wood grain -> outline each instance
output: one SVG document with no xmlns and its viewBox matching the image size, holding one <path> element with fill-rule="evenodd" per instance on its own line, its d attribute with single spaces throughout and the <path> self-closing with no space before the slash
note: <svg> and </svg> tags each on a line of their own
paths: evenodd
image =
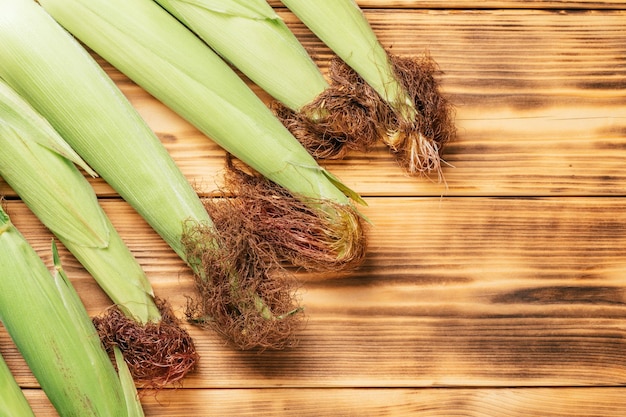
<svg viewBox="0 0 626 417">
<path fill-rule="evenodd" d="M 446 184 L 406 177 L 383 146 L 367 154 L 353 153 L 343 160 L 324 163 L 331 170 L 362 195 L 446 195 L 450 196 L 483 195 L 621 195 L 626 185 L 626 176 L 623 151 L 626 147 L 626 69 L 622 58 L 626 55 L 626 15 L 624 11 L 567 12 L 510 10 L 488 11 L 412 11 L 377 10 L 366 13 L 382 42 L 398 54 L 414 54 L 429 50 L 444 72 L 441 78 L 443 91 L 456 106 L 458 137 L 447 149 L 445 158 L 449 165 L 444 171 Z M 224 155 L 221 149 L 142 90 L 107 66 L 110 73 L 162 140 L 182 170 L 202 193 L 213 193 L 217 187 Z M 330 52 L 290 15 L 286 13 L 285 18 L 325 71 Z M 99 195 L 113 195 L 113 191 L 100 181 L 93 181 Z M 0 181 L 0 194 L 13 195 L 8 187 Z"/>
<path fill-rule="evenodd" d="M 538 415 L 545 417 L 569 416 L 574 417 L 607 417 L 621 415 L 626 412 L 625 391 L 620 388 L 601 388 L 589 390 L 590 396 L 580 396 L 580 389 L 447 389 L 431 390 L 409 389 L 352 389 L 348 390 L 326 389 L 307 389 L 185 390 L 161 392 L 155 396 L 148 395 L 143 398 L 146 417 L 162 415 L 161 410 L 166 409 L 170 417 L 202 416 L 238 416 L 273 417 L 298 415 L 303 417 L 334 416 L 410 416 L 439 417 L 478 415 L 488 416 L 501 415 L 511 417 L 523 417 Z M 57 417 L 46 405 L 46 400 L 35 390 L 24 393 L 41 417 Z"/>
<path fill-rule="evenodd" d="M 452 1 L 432 0 L 426 0 L 422 1 L 414 0 L 356 0 L 357 4 L 363 9 L 377 8 L 388 9 L 623 9 L 626 4 L 622 1 L 605 1 L 601 2 L 588 0 L 574 1 L 515 0 L 502 1 L 494 0 L 479 1 L 461 0 Z M 268 3 L 277 8 L 284 7 L 280 0 L 269 0 Z"/>
<path fill-rule="evenodd" d="M 445 184 L 405 176 L 382 146 L 366 154 L 352 153 L 345 160 L 324 162 L 327 167 L 364 196 L 369 205 L 361 209 L 372 221 L 366 263 L 351 273 L 323 275 L 293 271 L 302 284 L 299 293 L 308 318 L 297 348 L 280 352 L 240 352 L 228 347 L 216 333 L 189 326 L 202 358 L 197 370 L 179 387 L 141 396 L 147 416 L 297 415 L 466 416 L 620 416 L 626 414 L 626 129 L 626 2 L 493 1 L 479 2 L 458 1 L 358 0 L 383 44 L 402 56 L 429 51 L 442 68 L 441 88 L 455 105 L 459 135 L 446 151 Z M 99 58 L 102 65 L 150 125 L 200 194 L 210 194 L 219 186 L 224 154 L 215 144 Z M 91 180 L 103 206 L 148 275 L 157 294 L 168 299 L 182 318 L 187 295 L 193 295 L 192 275 L 183 263 L 143 220 L 101 180 Z M 50 234 L 0 178 L 0 190 L 11 218 L 50 267 Z M 38 416 L 57 416 L 4 329 L 0 327 L 0 349 Z M 63 264 L 91 316 L 100 312 L 111 303 L 77 261 L 61 246 Z M 330 51 L 284 8 L 278 11 L 326 72 Z M 271 99 L 250 83 L 264 101 Z"/>
<path fill-rule="evenodd" d="M 364 212 L 372 221 L 368 259 L 360 270 L 338 277 L 300 274 L 302 302 L 309 318 L 298 348 L 288 352 L 236 353 L 214 334 L 193 329 L 203 360 L 198 372 L 186 380 L 185 387 L 333 386 L 337 387 L 503 386 L 514 380 L 520 386 L 616 385 L 626 383 L 626 364 L 623 360 L 626 347 L 626 293 L 623 276 L 626 247 L 626 203 L 620 198 L 587 199 L 583 198 L 512 199 L 506 198 L 372 198 Z M 181 314 L 186 295 L 193 294 L 189 273 L 180 262 L 123 201 L 104 201 L 103 206 L 151 278 L 157 295 L 168 297 Z M 70 255 L 62 252 L 62 259 L 92 315 L 106 308 L 108 301 Z M 49 259 L 49 234 L 16 202 L 9 202 L 8 207 L 16 225 L 29 237 L 44 259 Z M 24 366 L 13 370 L 22 384 L 34 384 Z M 10 363 L 16 354 L 5 339 L 0 346 L 4 355 Z"/>
</svg>

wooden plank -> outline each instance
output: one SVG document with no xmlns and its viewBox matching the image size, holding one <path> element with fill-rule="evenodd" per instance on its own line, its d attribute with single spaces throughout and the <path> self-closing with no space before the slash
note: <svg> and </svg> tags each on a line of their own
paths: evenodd
<svg viewBox="0 0 626 417">
<path fill-rule="evenodd" d="M 623 165 L 614 157 L 624 145 L 626 113 L 625 69 L 622 59 L 626 52 L 622 37 L 626 16 L 623 12 L 583 13 L 528 11 L 375 11 L 366 14 L 382 43 L 400 56 L 421 53 L 426 48 L 443 69 L 442 88 L 457 107 L 458 139 L 448 149 L 445 159 L 454 167 L 444 170 L 448 187 L 403 177 L 384 149 L 364 155 L 353 153 L 348 160 L 327 165 L 356 190 L 367 195 L 511 195 L 600 194 L 621 193 L 624 187 Z M 307 31 L 294 21 L 294 30 L 317 58 L 323 68 L 330 55 L 327 49 L 306 36 Z"/>
<path fill-rule="evenodd" d="M 185 388 L 230 387 L 352 387 L 509 386 L 565 386 L 618 385 L 626 383 L 626 331 L 623 324 L 626 317 L 626 288 L 623 276 L 626 256 L 626 201 L 622 198 L 549 198 L 545 199 L 503 198 L 370 198 L 364 212 L 372 221 L 368 259 L 360 270 L 338 276 L 298 275 L 302 282 L 301 297 L 309 318 L 298 348 L 283 352 L 236 352 L 212 332 L 191 329 L 203 359 L 198 371 L 185 381 Z M 193 293 L 189 272 L 163 242 L 159 240 L 124 202 L 106 200 L 103 205 L 127 243 L 145 267 L 157 295 L 168 297 L 181 316 L 188 295 Z M 61 257 L 91 315 L 107 307 L 109 301 L 65 250 Z M 7 203 L 16 224 L 50 264 L 49 235 L 17 201 Z M 5 334 L 0 333 L 0 349 L 23 386 L 37 386 Z"/>
<path fill-rule="evenodd" d="M 444 389 L 434 390 L 412 389 L 286 389 L 208 390 L 166 390 L 155 395 L 145 394 L 142 399 L 146 416 L 237 416 L 274 417 L 299 415 L 303 417 L 328 415 L 337 416 L 365 415 L 370 416 L 418 416 L 428 417 L 461 415 L 466 416 L 505 415 L 509 417 L 526 417 L 530 415 L 584 417 L 592 416 L 609 417 L 624 415 L 626 411 L 626 390 L 622 388 L 597 388 L 585 390 L 588 395 L 581 395 L 581 390 L 568 388 L 542 389 L 515 388 L 511 389 Z M 50 407 L 40 391 L 27 390 L 25 394 L 39 417 L 57 417 L 56 413 Z"/>
<path fill-rule="evenodd" d="M 422 1 L 416 0 L 357 0 L 357 4 L 364 9 L 378 8 L 393 9 L 506 9 L 510 8 L 515 9 L 624 9 L 626 5 L 623 1 L 593 1 L 589 0 L 575 1 L 553 1 L 533 0 L 529 1 L 519 0 L 497 1 L 488 0 L 486 1 L 477 1 L 463 0 L 449 1 L 427 0 Z M 279 0 L 270 0 L 269 3 L 274 7 L 285 7 Z"/>
<path fill-rule="evenodd" d="M 626 167 L 623 163 L 626 149 L 626 72 L 622 57 L 626 56 L 626 12 L 459 11 L 386 11 L 368 11 L 368 17 L 383 43 L 399 54 L 420 53 L 427 48 L 445 73 L 442 78 L 442 88 L 457 107 L 458 139 L 448 147 L 445 158 L 452 167 L 445 168 L 446 185 L 405 176 L 382 146 L 367 154 L 353 153 L 347 159 L 324 164 L 352 187 L 365 196 L 394 195 L 620 195 L 626 185 Z M 213 143 L 120 74 L 106 66 L 109 72 L 162 140 L 183 171 L 202 193 L 215 192 L 223 165 L 223 152 Z M 330 52 L 287 13 L 284 17 L 325 70 Z M 93 181 L 100 196 L 115 194 L 101 181 Z M 0 194 L 14 195 L 9 188 L 0 180 Z M 270 100 L 256 88 L 260 96 Z"/>
</svg>

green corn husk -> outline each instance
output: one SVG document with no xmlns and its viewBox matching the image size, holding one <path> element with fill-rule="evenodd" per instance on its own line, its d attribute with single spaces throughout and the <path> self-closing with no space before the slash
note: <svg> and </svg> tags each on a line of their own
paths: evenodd
<svg viewBox="0 0 626 417">
<path fill-rule="evenodd" d="M 135 376 L 154 385 L 160 385 L 181 379 L 193 368 L 196 358 L 191 339 L 187 332 L 174 323 L 163 320 L 150 283 L 143 270 L 123 241 L 100 206 L 92 187 L 74 164 L 78 165 L 91 175 L 96 175 L 47 122 L 13 90 L 0 79 L 0 170 L 0 174 L 48 229 L 52 231 L 63 244 L 90 273 L 127 319 L 127 326 L 134 326 L 140 333 L 135 334 L 132 340 L 115 340 L 122 345 L 129 361 L 138 364 L 135 352 L 150 356 L 150 361 L 143 361 L 141 367 L 136 365 Z M 172 352 L 168 355 L 154 355 L 161 350 L 155 343 L 170 346 L 182 340 L 188 340 L 183 346 L 189 346 L 191 350 Z M 156 335 L 154 331 L 157 325 L 163 329 Z"/>
<path fill-rule="evenodd" d="M 273 97 L 293 109 L 300 109 L 330 86 L 309 55 L 281 18 L 274 11 L 265 0 L 224 0 L 220 1 L 208 0 L 154 0 L 158 3 L 193 31 L 225 59 L 244 73 L 256 84 Z"/>
<path fill-rule="evenodd" d="M 315 34 L 342 59 L 346 62 L 372 86 L 380 96 L 396 110 L 397 114 L 408 121 L 413 120 L 417 112 L 409 95 L 396 77 L 387 53 L 378 40 L 360 9 L 354 0 L 331 0 L 314 2 L 303 0 L 287 0 L 282 3 L 288 8 Z"/>
<path fill-rule="evenodd" d="M 37 216 L 77 258 L 94 277 L 109 296 L 126 314 L 142 323 L 160 320 L 160 314 L 154 302 L 152 288 L 142 269 L 115 230 L 97 201 L 96 195 L 88 182 L 74 164 L 81 167 L 92 176 L 97 176 L 64 141 L 50 125 L 0 79 L 0 174 Z"/>
<path fill-rule="evenodd" d="M 130 416 L 143 417 L 145 416 L 132 375 L 121 350 L 118 346 L 114 346 L 114 357 L 116 365 L 118 369 L 118 373 L 124 395 L 125 402 L 127 409 L 127 414 Z"/>
<path fill-rule="evenodd" d="M 193 270 L 201 281 L 211 284 L 219 280 L 237 282 L 228 298 L 211 300 L 215 311 L 207 312 L 202 319 L 209 321 L 238 345 L 249 347 L 251 336 L 272 337 L 274 329 L 280 329 L 276 347 L 293 340 L 299 315 L 285 315 L 293 309 L 291 295 L 281 286 L 263 294 L 255 281 L 269 270 L 260 262 L 254 272 L 244 268 L 235 270 L 231 264 L 217 263 L 209 270 L 203 270 L 199 262 L 203 258 L 222 259 L 224 251 L 232 251 L 227 244 L 221 245 L 211 233 L 216 233 L 212 220 L 195 192 L 158 139 L 117 87 L 85 49 L 53 20 L 39 5 L 29 0 L 0 0 L 0 76 L 54 127 L 68 144 L 132 206 Z M 225 328 L 219 316 L 222 311 L 236 318 L 238 326 Z M 191 229 L 208 230 L 191 243 L 182 241 Z M 269 298 L 279 294 L 289 301 L 277 306 Z M 239 301 L 240 297 L 253 297 L 252 305 Z M 113 39 L 103 32 L 100 36 L 112 43 Z M 245 320 L 255 318 L 255 328 Z M 248 274 L 256 274 L 253 283 Z M 245 339 L 241 344 L 236 339 Z M 195 250 L 190 258 L 191 249 Z"/>
<path fill-rule="evenodd" d="M 325 198 L 348 204 L 348 199 L 328 172 L 319 166 L 272 114 L 254 93 L 224 61 L 158 5 L 149 0 L 127 1 L 43 0 L 41 4 L 58 22 L 80 40 L 146 90 L 200 129 L 230 153 L 270 179 L 297 194 L 313 198 Z"/>
<path fill-rule="evenodd" d="M 162 224 L 157 230 L 179 255 L 184 256 L 184 252 L 179 242 L 183 227 L 180 219 L 191 219 L 210 225 L 211 221 L 194 191 L 158 139 L 131 105 L 106 74 L 82 47 L 56 25 L 34 2 L 26 0 L 0 0 L 3 9 L 0 22 L 3 38 L 0 63 L 0 77 L 45 117 L 75 151 L 152 225 Z M 170 202 L 160 199 L 161 195 L 155 191 L 164 187 L 172 187 Z M 133 176 L 125 167 L 129 165 L 135 166 Z M 161 216 L 163 212 L 171 213 L 169 217 Z M 140 205 L 136 201 L 147 202 Z M 142 140 L 133 140 L 137 136 Z"/>
<path fill-rule="evenodd" d="M 15 380 L 12 374 L 1 355 L 0 356 L 0 391 L 3 395 L 0 395 L 0 417 L 35 417 L 35 416 L 21 389 Z"/>
<path fill-rule="evenodd" d="M 440 156 L 444 145 L 454 134 L 448 102 L 438 92 L 438 84 L 434 77 L 436 65 L 429 56 L 399 58 L 387 54 L 356 4 L 351 1 L 289 1 L 285 2 L 309 27 L 340 56 L 331 61 L 328 83 L 304 48 L 265 0 L 154 0 L 187 26 L 229 62 L 278 101 L 271 105 L 276 114 L 303 145 L 317 158 L 339 158 L 351 149 L 368 150 L 381 138 L 389 145 L 402 165 L 412 174 L 440 173 Z"/>
<path fill-rule="evenodd" d="M 317 212 L 334 230 L 319 233 L 321 239 L 327 239 L 323 261 L 311 260 L 312 267 L 330 268 L 336 270 L 358 264 L 363 256 L 363 241 L 360 220 L 346 193 L 356 200 L 361 199 L 319 165 L 226 62 L 172 16 L 151 0 L 141 0 L 130 2 L 123 0 L 104 1 L 68 0 L 42 0 L 41 5 L 72 34 L 154 96 L 183 117 L 237 158 L 273 182 L 283 187 L 303 200 L 314 201 Z"/>
<path fill-rule="evenodd" d="M 452 121 L 452 110 L 450 104 L 439 92 L 438 83 L 434 78 L 437 68 L 433 60 L 428 56 L 417 58 L 403 58 L 391 56 L 380 43 L 366 18 L 354 0 L 328 0 L 324 1 L 286 0 L 282 3 L 288 8 L 340 58 L 347 66 L 337 63 L 331 69 L 332 77 L 339 80 L 339 85 L 347 89 L 354 89 L 352 101 L 357 101 L 360 107 L 373 109 L 366 116 L 363 124 L 353 121 L 358 130 L 379 130 L 379 135 L 395 154 L 400 164 L 405 167 L 409 174 L 427 175 L 434 173 L 442 180 L 441 155 L 445 144 L 454 137 L 456 130 Z M 346 100 L 340 100 L 338 106 L 346 105 Z M 357 74 L 350 74 L 348 66 Z M 324 106 L 324 98 L 320 100 Z"/>
<path fill-rule="evenodd" d="M 44 391 L 61 416 L 85 417 L 90 416 L 128 416 L 128 413 L 121 382 L 100 342 L 98 335 L 79 298 L 61 267 L 53 243 L 53 257 L 55 261 L 55 270 L 52 276 L 42 261 L 21 234 L 13 225 L 5 211 L 0 206 L 0 319 Z"/>
</svg>

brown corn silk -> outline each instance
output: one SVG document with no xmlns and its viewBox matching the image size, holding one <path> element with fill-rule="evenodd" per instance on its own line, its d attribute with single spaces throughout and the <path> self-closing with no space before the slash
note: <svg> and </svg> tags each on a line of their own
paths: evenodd
<svg viewBox="0 0 626 417">
<path fill-rule="evenodd" d="M 113 356 L 113 349 L 116 345 L 121 352 L 137 385 L 148 388 L 159 389 L 167 385 L 179 382 L 190 372 L 195 368 L 198 357 L 193 340 L 186 330 L 181 327 L 181 323 L 167 302 L 163 300 L 157 299 L 155 301 L 163 318 L 158 322 L 150 322 L 143 324 L 129 318 L 116 306 L 110 307 L 106 312 L 92 319 L 103 345 L 109 354 Z"/>
<path fill-rule="evenodd" d="M 439 70 L 434 60 L 428 54 L 420 56 L 405 57 L 389 55 L 396 75 L 414 103 L 417 113 L 416 119 L 407 120 L 399 115 L 353 70 L 338 57 L 333 58 L 329 67 L 329 87 L 314 100 L 297 112 L 277 102 L 272 103 L 273 110 L 291 132 L 315 157 L 320 159 L 341 158 L 351 150 L 366 151 L 372 148 L 381 138 L 395 156 L 400 166 L 412 175 L 429 175 L 435 172 L 441 180 L 441 160 L 445 145 L 453 139 L 456 133 L 453 106 L 441 92 L 437 78 Z"/>
<path fill-rule="evenodd" d="M 305 321 L 297 297 L 297 281 L 284 264 L 319 273 L 334 272 L 356 268 L 363 262 L 366 252 L 365 222 L 353 206 L 295 196 L 234 158 L 227 155 L 224 186 L 217 196 L 204 199 L 204 205 L 213 221 L 212 227 L 190 222 L 183 236 L 185 250 L 196 271 L 196 287 L 200 297 L 189 300 L 187 315 L 190 321 L 199 325 L 212 327 L 240 349 L 281 349 L 294 346 L 297 342 L 296 334 Z M 197 242 L 211 242 L 214 250 L 206 250 L 205 245 Z"/>
<path fill-rule="evenodd" d="M 296 280 L 282 268 L 270 243 L 264 241 L 250 231 L 248 223 L 231 198 L 207 200 L 206 207 L 214 222 L 214 227 L 208 227 L 195 223 L 190 223 L 189 228 L 183 236 L 183 242 L 190 257 L 196 264 L 195 281 L 198 297 L 188 300 L 187 315 L 189 321 L 201 327 L 210 327 L 222 335 L 237 349 L 278 350 L 295 346 L 297 342 L 296 333 L 302 327 L 304 315 L 296 297 Z M 198 242 L 216 241 L 218 250 L 205 250 Z"/>
<path fill-rule="evenodd" d="M 241 216 L 243 227 L 261 241 L 266 242 L 280 261 L 287 261 L 293 265 L 310 271 L 321 272 L 336 272 L 355 269 L 363 262 L 366 254 L 367 242 L 365 230 L 365 222 L 354 206 L 337 204 L 330 201 L 321 201 L 294 195 L 284 188 L 277 185 L 257 173 L 236 164 L 230 159 L 227 168 L 225 189 L 235 196 L 230 199 L 230 203 L 234 210 L 231 216 Z M 208 205 L 210 214 L 212 209 Z"/>
</svg>

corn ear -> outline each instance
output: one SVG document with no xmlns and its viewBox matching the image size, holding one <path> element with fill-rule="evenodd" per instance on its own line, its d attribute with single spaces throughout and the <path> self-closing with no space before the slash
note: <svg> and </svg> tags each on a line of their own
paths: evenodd
<svg viewBox="0 0 626 417">
<path fill-rule="evenodd" d="M 160 314 L 154 302 L 152 288 L 141 267 L 124 243 L 100 206 L 91 186 L 74 164 L 78 164 L 89 172 L 93 172 L 47 122 L 13 90 L 0 79 L 0 174 L 34 213 L 61 241 L 91 274 L 106 293 L 125 314 L 142 323 L 160 320 Z"/>
<path fill-rule="evenodd" d="M 283 217 L 282 235 L 271 243 L 266 239 L 268 246 L 280 247 L 281 257 L 310 269 L 329 268 L 326 258 L 332 257 L 335 261 L 330 269 L 351 268 L 363 259 L 364 236 L 358 215 L 350 200 L 363 202 L 357 194 L 341 183 L 317 162 L 232 68 L 193 33 L 152 0 L 141 0 L 130 2 L 122 0 L 40 0 L 41 5 L 62 25 L 84 43 L 155 97 L 187 120 L 228 152 L 274 183 L 287 190 L 310 209 L 320 227 L 312 227 L 307 223 L 294 227 L 286 225 L 291 218 Z M 320 260 L 319 252 L 324 253 L 324 260 Z M 357 247 L 343 247 L 346 243 Z M 304 253 L 311 247 L 316 247 L 310 252 Z M 301 210 L 294 208 L 291 213 Z"/>
<path fill-rule="evenodd" d="M 269 4 L 264 0 L 227 0 L 217 2 L 213 0 L 155 0 L 193 31 L 225 59 L 236 67 L 260 87 L 289 108 L 298 110 L 310 102 L 328 87 L 328 83 L 303 46 Z"/>
<path fill-rule="evenodd" d="M 184 219 L 210 224 L 212 223 L 197 195 L 159 140 L 113 82 L 82 46 L 65 31 L 36 3 L 30 0 L 0 0 L 0 77 L 47 119 L 71 147 L 148 222 L 184 260 L 185 256 L 180 243 Z M 87 20 L 92 12 L 77 9 L 67 11 L 79 18 L 84 11 Z M 110 45 L 115 41 L 102 34 Z M 134 167 L 130 173 L 128 167 Z"/>
<path fill-rule="evenodd" d="M 314 135 L 309 145 L 305 136 L 299 137 L 308 147 L 321 149 L 320 155 L 335 154 L 334 146 L 343 149 L 342 142 L 361 143 L 367 149 L 367 137 L 380 137 L 395 155 L 398 162 L 410 175 L 429 175 L 436 172 L 439 181 L 443 180 L 441 155 L 445 144 L 454 138 L 456 131 L 452 118 L 452 108 L 447 99 L 441 95 L 435 76 L 437 65 L 429 56 L 418 57 L 402 57 L 390 55 L 381 44 L 355 0 L 327 0 L 323 1 L 295 0 L 284 0 L 284 4 L 353 70 L 354 74 L 338 61 L 331 65 L 331 85 L 342 87 L 346 80 L 351 80 L 345 88 L 359 91 L 355 96 L 371 110 L 366 113 L 365 124 L 358 124 L 353 121 L 344 124 L 341 133 L 348 132 L 349 140 L 338 140 L 339 144 L 318 146 Z M 283 117 L 290 123 L 290 116 L 287 111 Z M 340 98 L 335 105 L 340 107 L 344 98 Z M 360 107 L 354 107 L 357 113 L 361 112 Z M 368 131 L 364 137 L 359 131 Z"/>
<path fill-rule="evenodd" d="M 120 381 L 78 296 L 58 262 L 58 255 L 53 243 L 53 253 L 56 265 L 52 276 L 37 254 L 11 222 L 5 211 L 0 206 L 0 319 L 44 391 L 61 416 L 128 416 Z"/>
<path fill-rule="evenodd" d="M 229 152 L 271 180 L 298 195 L 318 199 L 328 199 L 345 205 L 349 199 L 330 179 L 327 171 L 320 166 L 226 62 L 172 16 L 151 0 L 41 0 L 40 4 L 65 28 L 101 56 L 154 96 L 187 120 Z"/>
<path fill-rule="evenodd" d="M 0 417 L 35 417 L 33 412 L 23 393 L 1 355 L 0 356 L 0 391 L 3 395 L 0 395 Z"/>
<path fill-rule="evenodd" d="M 380 43 L 364 15 L 354 0 L 329 0 L 321 1 L 299 0 L 286 0 L 282 3 L 288 8 L 316 35 L 343 60 L 355 70 L 395 111 L 407 121 L 411 121 L 415 119 L 417 111 L 411 98 L 396 77 L 387 53 Z"/>
</svg>

